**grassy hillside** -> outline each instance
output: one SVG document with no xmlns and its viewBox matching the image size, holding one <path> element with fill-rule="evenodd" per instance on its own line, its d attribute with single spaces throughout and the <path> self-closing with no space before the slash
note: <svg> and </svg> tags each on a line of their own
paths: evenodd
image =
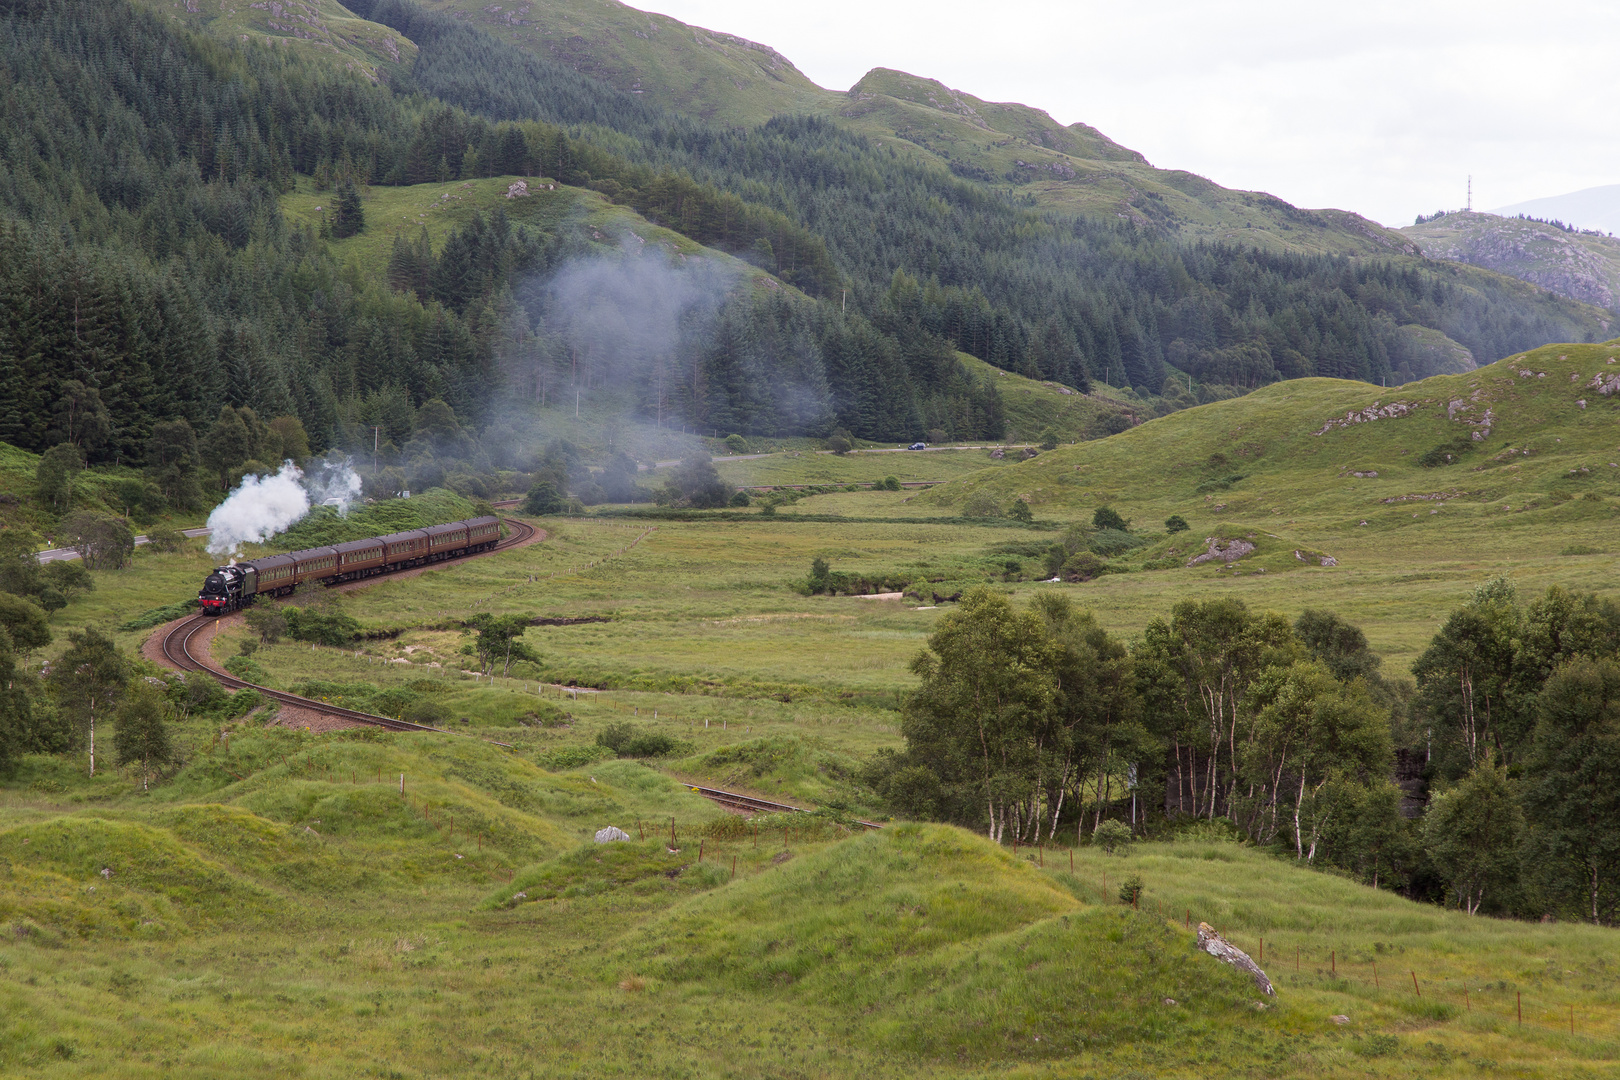
<svg viewBox="0 0 1620 1080">
<path fill-rule="evenodd" d="M 221 38 L 256 39 L 270 45 L 302 51 L 314 57 L 326 59 L 375 81 L 389 82 L 408 69 L 417 52 L 415 44 L 386 26 L 360 19 L 336 0 L 209 0 L 205 5 L 192 0 L 135 0 L 141 4 Z"/>
<path fill-rule="evenodd" d="M 0 917 L 4 923 L 0 1064 L 9 1076 L 432 1075 L 1023 1076 L 1053 1068 L 1079 1075 L 1224 1076 L 1602 1076 L 1615 1066 L 1615 982 L 1604 929 L 1503 923 L 1434 910 L 1208 837 L 1139 846 L 1120 857 L 1059 848 L 1013 853 L 952 827 L 903 825 L 865 834 L 834 818 L 740 822 L 639 763 L 607 762 L 553 772 L 536 766 L 530 753 L 463 739 L 369 732 L 317 735 L 231 724 L 228 743 L 201 727 L 186 730 L 191 762 L 169 785 L 142 799 L 123 777 L 86 780 L 36 763 L 0 792 Z M 1195 922 L 1207 920 L 1262 961 L 1279 990 L 1275 998 L 1192 946 Z M 599 848 L 587 835 L 608 822 L 629 829 L 632 841 Z M 1113 895 L 1127 874 L 1145 886 L 1135 910 Z"/>
<path fill-rule="evenodd" d="M 1568 230 L 1543 222 L 1476 212 L 1453 212 L 1401 229 L 1429 258 L 1457 260 L 1513 276 L 1569 297 L 1612 310 L 1620 310 L 1620 241 L 1597 233 Z"/>
<path fill-rule="evenodd" d="M 595 191 L 563 185 L 545 178 L 501 177 L 399 186 L 370 186 L 361 193 L 367 228 L 356 236 L 329 241 L 333 254 L 377 280 L 383 280 L 395 237 L 415 241 L 425 230 L 436 253 L 447 237 L 477 214 L 503 210 L 515 225 L 525 225 L 550 239 L 564 233 L 588 250 L 613 251 L 625 245 L 660 244 L 678 258 L 706 257 L 723 264 L 760 288 L 791 289 L 770 275 L 741 260 L 693 242 L 678 232 L 650 223 L 627 207 L 616 205 Z M 281 197 L 281 208 L 290 223 L 315 228 L 332 213 L 333 191 L 317 191 L 309 177 L 298 177 L 294 189 Z M 513 184 L 521 180 L 527 186 L 528 196 L 508 197 Z"/>
</svg>

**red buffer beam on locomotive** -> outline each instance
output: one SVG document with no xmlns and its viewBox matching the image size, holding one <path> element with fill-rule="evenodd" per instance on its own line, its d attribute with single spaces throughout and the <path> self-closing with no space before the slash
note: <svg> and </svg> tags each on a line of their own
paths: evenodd
<svg viewBox="0 0 1620 1080">
<path fill-rule="evenodd" d="M 310 582 L 333 585 L 491 550 L 501 541 L 500 519 L 488 516 L 395 534 L 271 556 L 215 568 L 205 581 L 197 599 L 204 614 L 223 614 L 246 607 L 262 596 L 290 595 L 298 585 Z"/>
</svg>

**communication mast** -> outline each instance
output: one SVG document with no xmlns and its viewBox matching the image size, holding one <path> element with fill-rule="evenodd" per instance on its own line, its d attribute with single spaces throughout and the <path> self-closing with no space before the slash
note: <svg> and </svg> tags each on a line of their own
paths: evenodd
<svg viewBox="0 0 1620 1080">
<path fill-rule="evenodd" d="M 1467 186 L 1467 202 L 1466 209 L 1471 212 L 1472 208 L 1471 185 L 1471 173 L 1468 177 Z"/>
</svg>

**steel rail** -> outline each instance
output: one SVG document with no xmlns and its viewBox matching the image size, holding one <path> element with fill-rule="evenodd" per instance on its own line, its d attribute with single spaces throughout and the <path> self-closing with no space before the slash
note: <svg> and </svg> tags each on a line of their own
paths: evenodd
<svg viewBox="0 0 1620 1080">
<path fill-rule="evenodd" d="M 689 789 L 721 805 L 731 809 L 773 812 L 805 812 L 805 808 L 770 801 L 751 796 L 696 785 L 686 784 Z M 879 824 L 856 819 L 857 823 L 868 828 L 879 829 L 883 827 Z"/>
</svg>

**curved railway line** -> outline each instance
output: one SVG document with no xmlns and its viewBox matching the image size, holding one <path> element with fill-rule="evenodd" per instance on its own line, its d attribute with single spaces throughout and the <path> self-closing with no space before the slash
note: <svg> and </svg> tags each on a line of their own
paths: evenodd
<svg viewBox="0 0 1620 1080">
<path fill-rule="evenodd" d="M 199 614 L 170 625 L 163 632 L 161 650 L 165 659 L 179 671 L 206 673 L 231 690 L 250 688 L 273 700 L 353 722 L 400 731 L 421 731 L 460 735 L 464 733 L 367 713 L 272 689 L 237 678 L 209 664 L 192 653 L 191 642 L 194 637 L 217 619 L 214 615 Z M 433 567 L 452 565 L 463 560 L 496 554 L 527 543 L 538 531 L 535 527 L 514 519 L 502 519 L 512 530 L 491 551 L 445 560 Z"/>
<path fill-rule="evenodd" d="M 751 796 L 696 785 L 686 784 L 690 790 L 707 798 L 730 810 L 750 812 L 804 812 L 806 808 L 785 804 L 777 803 Z M 881 829 L 882 825 L 857 819 L 857 823 L 868 828 Z"/>
</svg>

